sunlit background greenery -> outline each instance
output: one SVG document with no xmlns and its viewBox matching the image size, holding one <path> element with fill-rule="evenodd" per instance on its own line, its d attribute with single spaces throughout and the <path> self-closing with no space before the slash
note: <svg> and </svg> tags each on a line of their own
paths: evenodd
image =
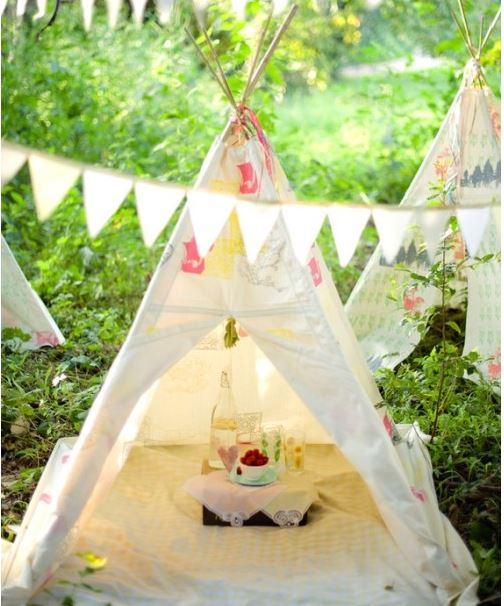
<svg viewBox="0 0 504 606">
<path fill-rule="evenodd" d="M 299 0 L 299 10 L 250 102 L 258 114 L 298 197 L 313 200 L 368 200 L 397 204 L 415 173 L 456 92 L 468 54 L 444 0 Z M 154 4 L 149 0 L 143 25 L 136 29 L 126 3 L 115 31 L 108 29 L 104 4 L 98 0 L 90 33 L 84 31 L 78 1 L 63 1 L 54 24 L 39 34 L 49 15 L 33 23 L 34 8 L 29 2 L 27 17 L 18 21 L 10 4 L 2 22 L 2 137 L 63 156 L 162 180 L 192 183 L 214 138 L 221 130 L 231 110 L 183 31 L 186 26 L 198 37 L 197 23 L 188 1 L 177 0 L 171 20 L 165 27 L 157 22 Z M 94 242 L 87 236 L 80 184 L 73 188 L 53 217 L 41 226 L 36 221 L 27 167 L 3 190 L 2 229 L 21 267 L 56 319 L 68 342 L 61 349 L 22 354 L 3 347 L 4 502 L 2 507 L 4 536 L 10 536 L 5 526 L 20 519 L 53 444 L 61 436 L 78 432 L 109 366 L 122 343 L 174 222 L 176 215 L 150 251 L 144 247 L 131 197 Z M 496 398 L 471 387 L 463 399 L 472 406 L 452 411 L 453 421 L 438 450 L 433 452 L 440 503 L 469 544 L 482 574 L 481 595 L 491 603 L 499 597 L 499 407 Z M 204 18 L 234 92 L 241 93 L 262 20 L 269 6 L 267 0 L 248 2 L 245 18 L 239 20 L 227 1 L 211 1 Z M 318 239 L 342 298 L 346 299 L 377 241 L 373 228 L 367 228 L 351 265 L 340 269 L 329 229 L 325 225 Z M 478 39 L 481 15 L 488 26 L 499 4 L 494 0 L 464 2 L 474 40 Z M 494 34 L 481 56 L 495 94 L 500 80 L 500 38 Z M 397 369 L 400 390 L 435 384 L 420 362 L 411 375 L 408 365 Z M 17 437 L 10 432 L 11 423 L 21 416 L 29 421 L 30 432 Z M 64 372 L 66 379 L 53 386 L 52 379 Z M 407 418 L 407 406 L 397 410 Z"/>
</svg>

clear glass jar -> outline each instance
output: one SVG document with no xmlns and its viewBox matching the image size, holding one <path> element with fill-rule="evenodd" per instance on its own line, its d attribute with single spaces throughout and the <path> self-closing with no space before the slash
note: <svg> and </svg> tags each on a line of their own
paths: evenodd
<svg viewBox="0 0 504 606">
<path fill-rule="evenodd" d="M 234 398 L 230 386 L 228 375 L 224 370 L 221 375 L 220 391 L 217 402 L 212 412 L 210 434 L 210 445 L 208 461 L 210 468 L 223 469 L 224 465 L 218 453 L 219 448 L 223 448 L 228 449 L 236 444 L 237 430 L 237 413 Z"/>
</svg>

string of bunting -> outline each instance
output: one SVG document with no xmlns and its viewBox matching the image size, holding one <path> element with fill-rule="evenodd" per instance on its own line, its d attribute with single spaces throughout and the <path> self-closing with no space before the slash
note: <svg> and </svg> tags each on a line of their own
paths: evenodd
<svg viewBox="0 0 504 606">
<path fill-rule="evenodd" d="M 175 6 L 176 0 L 155 0 L 157 17 L 162 26 L 170 22 Z M 124 0 L 106 0 L 107 17 L 109 26 L 113 30 L 117 25 Z M 84 28 L 87 32 L 91 29 L 93 17 L 95 0 L 80 0 Z M 131 0 L 133 20 L 138 27 L 142 24 L 147 0 Z M 25 16 L 28 0 L 11 0 L 15 8 L 15 15 L 19 18 Z M 35 21 L 44 17 L 47 12 L 47 0 L 36 0 L 37 12 L 32 16 Z M 240 18 L 244 17 L 247 0 L 232 0 L 231 5 L 233 10 Z M 288 0 L 273 0 L 274 16 L 284 11 L 288 4 Z M 209 0 L 194 0 L 194 8 L 197 14 L 201 14 L 206 10 Z M 9 0 L 0 0 L 0 16 L 4 12 Z"/>
<path fill-rule="evenodd" d="M 96 237 L 120 207 L 129 193 L 133 191 L 144 243 L 151 247 L 185 198 L 200 256 L 206 256 L 232 212 L 236 211 L 248 259 L 254 261 L 280 215 L 285 223 L 296 257 L 304 264 L 326 218 L 331 226 L 340 265 L 345 266 L 350 262 L 365 227 L 372 218 L 378 233 L 383 253 L 388 262 L 394 262 L 406 232 L 415 225 L 421 230 L 429 258 L 433 259 L 449 218 L 456 216 L 470 255 L 476 257 L 484 232 L 490 220 L 500 228 L 500 205 L 494 203 L 444 207 L 372 205 L 350 203 L 302 201 L 292 202 L 251 201 L 244 197 L 218 193 L 185 185 L 161 182 L 62 158 L 23 146 L 3 141 L 1 152 L 1 178 L 3 187 L 28 163 L 37 217 L 41 222 L 49 219 L 78 179 L 82 178 L 83 197 L 88 231 L 92 238 Z"/>
</svg>

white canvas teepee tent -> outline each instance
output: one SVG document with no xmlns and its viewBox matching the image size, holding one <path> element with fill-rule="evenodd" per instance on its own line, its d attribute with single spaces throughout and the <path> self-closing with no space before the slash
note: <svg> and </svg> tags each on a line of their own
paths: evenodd
<svg viewBox="0 0 504 606">
<path fill-rule="evenodd" d="M 24 342 L 17 338 L 20 350 L 35 349 L 45 346 L 56 346 L 64 342 L 64 338 L 54 320 L 42 301 L 30 285 L 14 257 L 6 241 L 2 235 L 1 240 L 1 322 L 2 328 L 19 328 L 30 338 Z"/>
<path fill-rule="evenodd" d="M 470 227 L 476 236 L 484 232 L 478 250 L 469 250 L 470 257 L 500 253 L 500 171 L 500 107 L 485 80 L 479 60 L 479 52 L 466 66 L 462 84 L 432 145 L 400 205 L 413 207 L 426 206 L 435 195 L 445 203 L 471 206 L 496 202 L 495 213 L 487 208 L 473 211 Z M 408 281 L 407 272 L 395 271 L 394 266 L 398 263 L 404 263 L 415 273 L 426 274 L 431 264 L 428 253 L 421 245 L 422 240 L 410 232 L 405 237 L 395 260 L 390 262 L 384 258 L 382 246 L 378 246 L 351 294 L 345 308 L 372 370 L 381 366 L 392 368 L 411 353 L 419 340 L 419 334 L 411 324 L 403 322 L 405 312 L 420 311 L 440 302 L 439 294 L 433 289 L 420 288 L 406 292 L 398 303 L 387 296 L 392 289 L 398 294 Z M 462 271 L 458 287 L 468 289 L 464 355 L 475 348 L 486 360 L 480 367 L 483 374 L 492 379 L 500 379 L 500 262 L 496 259 L 473 268 Z M 467 253 L 459 236 L 452 252 L 455 261 L 463 260 Z"/>
<path fill-rule="evenodd" d="M 250 603 L 369 604 L 447 604 L 458 595 L 460 604 L 476 604 L 474 563 L 460 538 L 438 509 L 426 452 L 415 427 L 398 428 L 404 439 L 397 439 L 391 420 L 378 412 L 379 395 L 345 316 L 337 293 L 316 247 L 308 264 L 297 261 L 283 219 L 279 214 L 254 264 L 248 263 L 239 225 L 240 210 L 251 202 L 238 202 L 238 215 L 222 213 L 227 201 L 224 193 L 207 200 L 212 212 L 205 215 L 210 230 L 225 215 L 218 239 L 203 258 L 195 242 L 201 198 L 190 199 L 166 248 L 125 343 L 115 361 L 77 439 L 58 443 L 40 482 L 14 544 L 5 553 L 2 597 L 6 606 L 20 604 L 34 594 L 38 604 L 49 604 L 66 591 L 59 581 L 73 582 L 82 566 L 76 552 L 93 552 L 107 559 L 106 567 L 91 580 L 100 595 L 81 586 L 74 592 L 78 605 L 109 601 L 115 605 L 138 605 Z M 307 469 L 320 493 L 311 522 L 303 528 L 202 528 L 200 506 L 180 489 L 185 479 L 199 471 L 208 447 L 210 415 L 222 367 L 231 367 L 233 390 L 241 412 L 262 410 L 263 420 L 304 426 L 309 444 Z M 244 136 L 242 112 L 215 142 L 204 163 L 196 185 L 218 192 L 238 192 L 263 200 L 289 199 L 288 182 L 257 123 L 254 136 Z M 239 322 L 241 339 L 235 349 L 222 348 L 223 323 L 231 316 Z M 41 592 L 49 584 L 51 595 Z"/>
</svg>

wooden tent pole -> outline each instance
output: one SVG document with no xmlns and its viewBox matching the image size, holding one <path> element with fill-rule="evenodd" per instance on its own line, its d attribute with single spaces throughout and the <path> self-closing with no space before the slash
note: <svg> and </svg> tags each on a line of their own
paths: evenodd
<svg viewBox="0 0 504 606">
<path fill-rule="evenodd" d="M 473 59 L 476 59 L 474 52 L 471 46 L 470 42 L 466 37 L 466 35 L 453 9 L 450 4 L 448 4 L 452 17 L 456 24 L 463 40 L 469 53 Z"/>
<path fill-rule="evenodd" d="M 478 48 L 476 57 L 479 61 L 481 54 L 482 50 L 483 30 L 484 17 L 485 16 L 481 15 L 480 20 L 479 36 L 478 43 Z"/>
<path fill-rule="evenodd" d="M 472 42 L 470 31 L 468 25 L 465 9 L 462 0 L 458 0 L 459 9 L 462 17 L 462 20 L 466 34 L 467 40 L 469 44 L 469 45 L 473 51 L 471 54 L 474 56 L 474 46 Z"/>
<path fill-rule="evenodd" d="M 486 34 L 483 39 L 482 45 L 482 49 L 485 47 L 494 29 L 501 14 L 501 8 L 500 6 L 493 20 L 488 29 Z"/>
<path fill-rule="evenodd" d="M 243 98 L 243 102 L 245 103 L 250 95 L 256 87 L 258 81 L 284 33 L 289 26 L 297 10 L 297 5 L 293 5 L 289 12 L 280 26 L 258 66 L 250 82 L 247 93 Z"/>
<path fill-rule="evenodd" d="M 244 99 L 248 96 L 248 92 L 250 88 L 250 84 L 258 63 L 261 49 L 268 29 L 272 18 L 273 10 L 273 3 L 270 11 L 266 21 L 261 33 L 253 59 L 250 70 L 246 85 L 244 92 L 242 96 L 242 103 L 244 103 Z"/>
<path fill-rule="evenodd" d="M 237 109 L 237 105 L 233 95 L 228 84 L 227 79 L 221 66 L 217 53 L 209 36 L 204 28 L 200 28 L 210 48 L 211 52 L 220 74 L 222 82 L 226 89 L 228 94 L 228 98 L 230 99 L 232 104 L 235 109 Z"/>
<path fill-rule="evenodd" d="M 220 79 L 218 75 L 210 63 L 191 33 L 188 28 L 185 28 L 186 33 L 187 33 L 194 45 L 200 57 L 210 71 L 214 78 L 216 80 L 225 96 L 227 97 L 231 104 L 234 104 L 234 100 L 232 96 L 230 97 L 226 88 Z"/>
</svg>

